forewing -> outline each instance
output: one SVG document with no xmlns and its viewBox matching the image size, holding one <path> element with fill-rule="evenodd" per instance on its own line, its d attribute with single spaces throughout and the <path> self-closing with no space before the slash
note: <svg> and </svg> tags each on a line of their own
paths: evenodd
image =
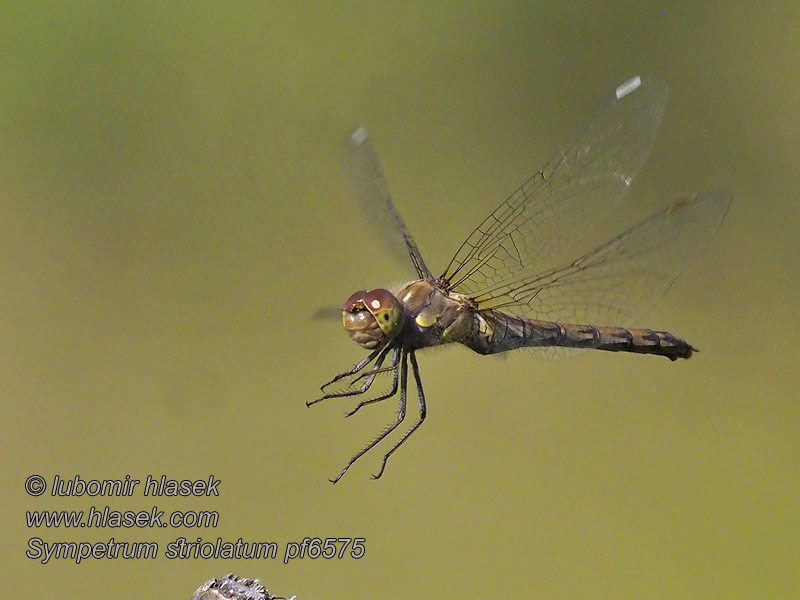
<svg viewBox="0 0 800 600">
<path fill-rule="evenodd" d="M 394 204 L 376 152 L 364 127 L 359 127 L 350 134 L 347 143 L 348 160 L 353 178 L 356 196 L 365 219 L 372 222 L 379 237 L 392 253 L 397 255 L 407 253 L 411 260 L 419 277 L 432 277 L 408 229 Z"/>
<path fill-rule="evenodd" d="M 567 259 L 579 256 L 602 241 L 598 236 L 611 211 L 620 201 L 647 157 L 663 115 L 668 94 L 665 82 L 645 77 L 635 77 L 619 86 L 600 105 L 570 143 L 555 155 L 543 168 L 527 181 L 478 226 L 462 245 L 443 275 L 455 290 L 474 297 L 523 272 L 543 272 L 560 266 Z"/>
</svg>

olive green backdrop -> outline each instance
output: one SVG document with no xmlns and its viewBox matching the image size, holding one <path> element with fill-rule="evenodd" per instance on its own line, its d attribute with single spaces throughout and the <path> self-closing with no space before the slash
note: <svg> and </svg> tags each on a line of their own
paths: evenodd
<svg viewBox="0 0 800 600">
<path fill-rule="evenodd" d="M 5 3 L 0 20 L 0 368 L 3 534 L 0 561 L 26 596 L 77 598 L 187 598 L 204 579 L 231 571 L 262 579 L 274 593 L 307 599 L 432 597 L 575 598 L 784 598 L 800 596 L 800 459 L 797 349 L 800 156 L 800 15 L 794 2 L 562 3 L 187 3 Z M 673 331 L 703 349 L 689 361 L 598 353 L 553 363 L 518 355 L 489 360 L 455 347 L 420 354 L 430 420 L 390 462 L 383 480 L 369 480 L 382 454 L 369 454 L 335 487 L 326 481 L 395 414 L 394 402 L 342 419 L 351 401 L 305 407 L 323 381 L 364 356 L 335 322 L 311 318 L 319 307 L 338 306 L 353 290 L 402 282 L 410 270 L 386 252 L 351 198 L 340 156 L 342 138 L 358 122 L 369 126 L 401 210 L 430 266 L 439 272 L 471 228 L 548 158 L 612 87 L 638 72 L 669 80 L 672 94 L 652 155 L 626 202 L 631 220 L 691 192 L 723 186 L 734 191 L 733 209 L 705 252 L 640 325 Z M 366 537 L 364 558 L 281 560 L 167 560 L 165 545 L 181 537 L 276 542 L 280 549 L 305 537 Z M 26 496 L 24 481 L 31 474 L 97 479 L 161 477 L 222 480 L 219 498 L 59 498 Z M 28 529 L 24 512 L 37 509 L 82 510 L 106 506 L 120 510 L 216 510 L 219 526 L 205 529 Z M 33 536 L 48 541 L 156 541 L 161 551 L 156 560 L 31 560 L 24 555 Z"/>
</svg>

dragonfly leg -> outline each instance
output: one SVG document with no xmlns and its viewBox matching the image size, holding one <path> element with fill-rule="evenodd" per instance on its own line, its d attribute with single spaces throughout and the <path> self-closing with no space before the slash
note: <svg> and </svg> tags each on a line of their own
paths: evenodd
<svg viewBox="0 0 800 600">
<path fill-rule="evenodd" d="M 378 368 L 377 365 L 370 370 L 364 373 L 360 374 L 351 381 L 349 385 L 355 385 L 359 381 L 365 378 L 369 377 L 373 377 L 379 374 L 392 371 L 396 369 L 396 362 L 393 362 L 393 364 L 389 366 L 381 368 Z"/>
<path fill-rule="evenodd" d="M 390 370 L 394 370 L 392 386 L 388 392 L 377 397 L 363 400 L 354 408 L 346 414 L 346 418 L 353 415 L 364 406 L 384 400 L 394 396 L 397 393 L 398 387 L 400 348 L 398 346 L 395 350 L 392 362 L 392 366 L 384 369 L 380 369 L 381 372 Z"/>
<path fill-rule="evenodd" d="M 426 417 L 426 405 L 425 398 L 418 366 L 413 350 L 409 352 L 419 398 L 419 418 L 412 428 L 384 455 L 381 467 L 377 474 L 372 475 L 374 479 L 380 478 L 384 472 L 388 459 L 421 425 L 424 421 Z M 403 390 L 405 393 L 405 385 Z"/>
<path fill-rule="evenodd" d="M 360 371 L 380 354 L 386 348 L 380 348 L 375 350 L 366 357 L 360 361 L 349 370 L 339 374 L 320 387 L 322 391 L 329 386 L 343 378 L 354 375 Z"/>
<path fill-rule="evenodd" d="M 363 455 L 373 448 L 395 429 L 404 420 L 406 409 L 407 375 L 407 351 L 403 350 L 400 367 L 400 395 L 397 419 L 383 430 L 376 438 L 349 460 L 338 476 L 330 480 L 334 484 L 338 482 L 352 465 Z"/>
<path fill-rule="evenodd" d="M 350 389 L 340 392 L 326 393 L 321 397 L 311 401 L 307 401 L 305 405 L 309 406 L 330 398 L 339 398 L 362 394 L 369 390 L 377 374 L 389 370 L 381 367 L 391 347 L 380 349 L 380 354 L 377 358 L 372 368 L 364 374 L 350 383 L 348 388 L 365 376 L 366 379 L 359 389 Z M 322 386 L 322 390 L 336 381 L 349 375 L 352 376 L 364 367 L 370 360 L 374 358 L 377 352 L 373 352 L 367 358 L 356 365 L 349 371 L 339 376 Z"/>
</svg>

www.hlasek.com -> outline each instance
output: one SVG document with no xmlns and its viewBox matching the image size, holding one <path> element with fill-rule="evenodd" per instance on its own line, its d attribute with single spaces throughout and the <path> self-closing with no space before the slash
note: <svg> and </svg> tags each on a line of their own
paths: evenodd
<svg viewBox="0 0 800 600">
<path fill-rule="evenodd" d="M 26 511 L 26 523 L 29 528 L 110 528 L 115 529 L 180 527 L 193 528 L 213 528 L 219 525 L 219 513 L 215 511 L 187 511 L 175 510 L 168 513 L 154 505 L 150 510 L 137 511 L 91 506 L 88 511 Z M 159 544 L 155 541 L 136 542 L 121 541 L 112 536 L 106 541 L 46 541 L 39 536 L 28 539 L 27 557 L 45 564 L 53 560 L 69 560 L 78 563 L 90 559 L 153 559 L 159 556 Z M 228 542 L 219 537 L 208 541 L 199 536 L 193 541 L 180 537 L 167 543 L 162 555 L 169 559 L 238 559 L 247 558 L 276 559 L 279 554 L 279 544 L 274 542 L 237 540 Z M 284 565 L 291 560 L 309 558 L 361 558 L 365 553 L 365 538 L 331 537 L 327 538 L 307 537 L 299 542 L 287 542 L 282 553 Z M 79 476 L 66 480 L 56 475 L 52 482 L 50 495 L 55 497 L 76 496 L 96 496 L 129 497 L 134 495 L 141 481 L 128 475 L 124 479 L 104 480 L 85 480 Z M 212 475 L 202 480 L 175 480 L 162 476 L 158 478 L 148 475 L 144 485 L 140 490 L 142 495 L 159 497 L 218 496 L 221 482 Z M 38 474 L 26 478 L 25 489 L 30 496 L 42 496 L 47 489 L 47 481 Z"/>
</svg>

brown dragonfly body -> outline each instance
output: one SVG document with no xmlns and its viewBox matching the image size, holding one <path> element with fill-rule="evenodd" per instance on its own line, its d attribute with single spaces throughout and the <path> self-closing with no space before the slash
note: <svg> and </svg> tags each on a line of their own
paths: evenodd
<svg viewBox="0 0 800 600">
<path fill-rule="evenodd" d="M 398 335 L 403 346 L 414 349 L 456 342 L 463 344 L 479 354 L 486 355 L 529 347 L 558 347 L 601 350 L 666 356 L 671 360 L 690 357 L 695 349 L 688 342 L 667 332 L 653 330 L 565 323 L 528 319 L 490 309 L 483 311 L 467 296 L 449 291 L 442 280 L 418 280 L 405 285 L 396 295 L 403 307 L 405 326 Z"/>
</svg>

